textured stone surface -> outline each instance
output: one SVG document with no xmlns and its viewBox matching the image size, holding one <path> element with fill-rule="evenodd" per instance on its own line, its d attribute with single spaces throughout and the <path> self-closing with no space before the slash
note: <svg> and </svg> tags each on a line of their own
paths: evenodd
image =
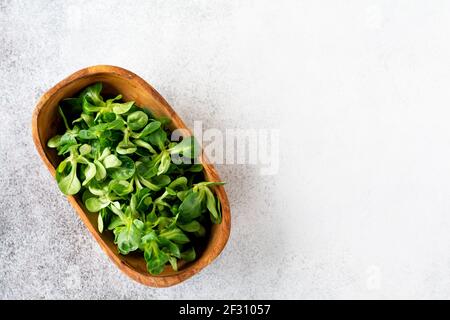
<svg viewBox="0 0 450 320">
<path fill-rule="evenodd" d="M 42 1 L 0 0 L 0 185 L 0 298 L 101 298 L 192 299 L 235 298 L 450 298 L 450 196 L 449 107 L 450 3 L 442 1 L 280 1 Z M 220 258 L 200 274 L 176 287 L 156 290 L 131 281 L 110 263 L 60 192 L 35 151 L 30 132 L 31 112 L 42 93 L 71 72 L 94 64 L 114 64 L 132 70 L 154 85 L 190 126 L 200 118 L 206 128 L 269 128 L 281 130 L 280 170 L 275 176 L 261 176 L 256 165 L 222 165 L 218 167 L 227 185 L 233 216 L 231 240 Z"/>
</svg>

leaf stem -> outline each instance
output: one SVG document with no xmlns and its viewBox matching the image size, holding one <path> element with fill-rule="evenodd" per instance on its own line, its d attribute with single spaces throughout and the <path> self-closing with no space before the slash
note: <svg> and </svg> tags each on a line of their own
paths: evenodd
<svg viewBox="0 0 450 320">
<path fill-rule="evenodd" d="M 67 119 L 64 114 L 61 107 L 59 105 L 58 109 L 60 114 L 63 119 L 65 126 L 67 130 L 70 130 L 70 127 L 69 127 Z"/>
</svg>

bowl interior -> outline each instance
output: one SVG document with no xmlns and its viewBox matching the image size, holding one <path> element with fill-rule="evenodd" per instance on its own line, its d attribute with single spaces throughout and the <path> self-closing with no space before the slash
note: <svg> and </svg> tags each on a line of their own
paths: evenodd
<svg viewBox="0 0 450 320">
<path fill-rule="evenodd" d="M 141 79 L 135 81 L 133 73 L 128 76 L 113 72 L 98 72 L 67 79 L 48 92 L 42 99 L 43 103 L 37 113 L 37 132 L 39 141 L 49 165 L 52 174 L 62 159 L 57 154 L 55 150 L 47 147 L 47 142 L 53 135 L 64 133 L 64 126 L 61 118 L 58 113 L 58 104 L 62 99 L 75 96 L 85 87 L 97 82 L 103 82 L 102 96 L 114 96 L 120 93 L 125 101 L 134 100 L 138 106 L 149 109 L 156 117 L 164 116 L 172 119 L 171 128 L 186 128 L 182 121 L 158 93 Z M 224 215 L 224 221 L 218 225 L 213 225 L 209 228 L 209 232 L 202 242 L 195 244 L 198 259 L 191 263 L 179 262 L 179 269 L 176 273 L 170 266 L 166 266 L 162 274 L 155 276 L 149 275 L 141 252 L 135 252 L 125 256 L 118 254 L 116 246 L 113 241 L 113 233 L 107 230 L 100 234 L 97 229 L 97 215 L 89 213 L 84 207 L 79 195 L 72 197 L 83 211 L 77 210 L 85 222 L 90 224 L 95 228 L 89 228 L 91 232 L 95 233 L 103 243 L 102 247 L 110 257 L 114 255 L 119 259 L 120 263 L 146 277 L 165 277 L 186 272 L 193 274 L 211 262 L 221 251 L 228 237 L 229 229 L 229 218 Z M 206 162 L 202 155 L 201 160 L 205 168 L 205 178 L 209 181 L 220 181 L 213 167 Z M 216 187 L 215 191 L 221 201 L 224 213 L 228 209 L 228 202 L 223 187 Z M 118 264 L 117 260 L 113 258 L 114 263 Z"/>
</svg>

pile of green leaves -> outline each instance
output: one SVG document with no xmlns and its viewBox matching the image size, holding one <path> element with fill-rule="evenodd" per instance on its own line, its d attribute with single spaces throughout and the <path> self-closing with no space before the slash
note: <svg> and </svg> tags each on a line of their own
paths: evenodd
<svg viewBox="0 0 450 320">
<path fill-rule="evenodd" d="M 124 255 L 137 250 L 143 252 L 148 271 L 152 274 L 160 274 L 168 262 L 176 271 L 178 260 L 192 261 L 197 257 L 193 243 L 205 235 L 209 221 L 216 224 L 221 222 L 221 206 L 211 187 L 220 183 L 204 181 L 203 166 L 190 161 L 197 158 L 199 148 L 193 137 L 184 138 L 181 142 L 171 142 L 168 138 L 170 131 L 166 128 L 170 120 L 163 118 L 157 119 L 149 112 L 136 106 L 133 101 L 123 102 L 121 95 L 106 100 L 101 96 L 102 84 L 96 83 L 82 91 L 77 97 L 63 100 L 58 108 L 66 129 L 64 134 L 55 136 L 48 141 L 48 146 L 57 149 L 59 155 L 65 157 L 57 167 L 56 178 L 60 190 L 67 195 L 81 194 L 84 205 L 90 212 L 98 213 L 98 229 L 100 233 L 106 228 L 113 231 L 119 252 Z M 184 160 L 175 163 L 172 159 Z"/>
</svg>

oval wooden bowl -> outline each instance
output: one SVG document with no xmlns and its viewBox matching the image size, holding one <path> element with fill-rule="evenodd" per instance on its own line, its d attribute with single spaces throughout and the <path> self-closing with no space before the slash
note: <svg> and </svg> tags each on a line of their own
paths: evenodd
<svg viewBox="0 0 450 320">
<path fill-rule="evenodd" d="M 47 140 L 58 133 L 64 132 L 62 121 L 57 110 L 58 104 L 62 99 L 75 96 L 78 92 L 87 86 L 96 82 L 103 82 L 104 92 L 111 94 L 122 94 L 125 101 L 133 100 L 138 105 L 148 109 L 157 117 L 162 116 L 169 117 L 172 121 L 172 129 L 179 128 L 190 131 L 176 113 L 158 92 L 141 78 L 133 73 L 120 67 L 100 65 L 86 68 L 76 72 L 60 82 L 44 94 L 39 101 L 34 111 L 32 121 L 32 134 L 37 150 L 51 174 L 55 177 L 55 169 L 61 160 L 55 150 L 47 147 Z M 179 272 L 174 272 L 168 265 L 161 275 L 155 276 L 149 274 L 142 254 L 138 252 L 124 256 L 118 253 L 117 247 L 114 243 L 112 232 L 99 233 L 97 227 L 97 215 L 87 212 L 79 196 L 68 196 L 69 201 L 100 246 L 121 271 L 133 279 L 145 285 L 156 287 L 167 287 L 180 283 L 197 273 L 209 264 L 220 254 L 227 242 L 230 231 L 230 209 L 226 193 L 222 186 L 217 186 L 214 190 L 221 202 L 223 219 L 221 224 L 212 226 L 204 247 L 200 249 L 196 260 L 190 263 L 179 263 Z M 217 172 L 213 165 L 209 164 L 205 156 L 201 155 L 200 160 L 204 166 L 205 178 L 209 181 L 221 181 Z"/>
</svg>

